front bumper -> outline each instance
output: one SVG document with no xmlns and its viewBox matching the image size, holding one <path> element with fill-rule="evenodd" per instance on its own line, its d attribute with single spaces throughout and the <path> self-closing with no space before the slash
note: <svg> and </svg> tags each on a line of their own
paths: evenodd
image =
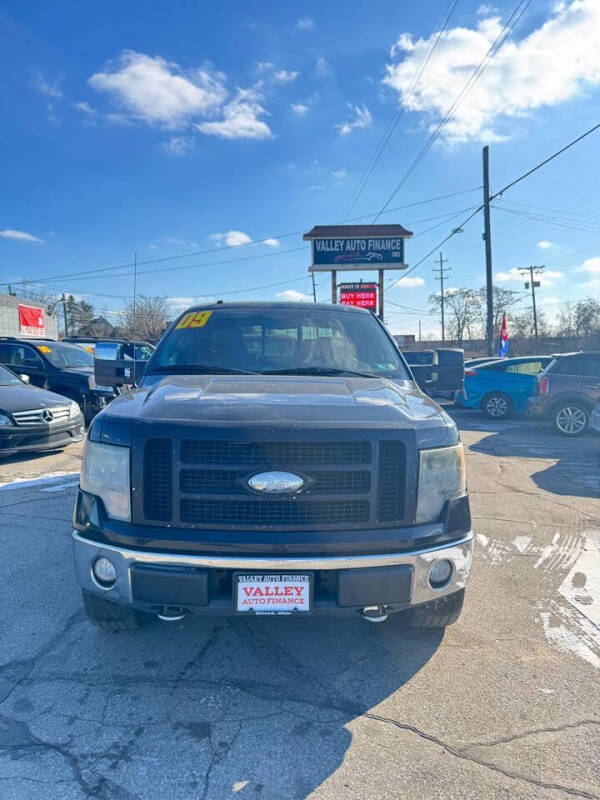
<svg viewBox="0 0 600 800">
<path fill-rule="evenodd" d="M 382 605 L 391 613 L 425 603 L 464 589 L 470 573 L 474 538 L 472 531 L 453 542 L 409 551 L 371 555 L 320 556 L 242 555 L 203 555 L 142 551 L 90 541 L 74 531 L 73 536 L 76 577 L 81 588 L 117 603 L 153 613 L 175 606 L 183 612 L 211 615 L 228 615 L 233 613 L 232 575 L 237 572 L 312 572 L 319 591 L 315 591 L 313 613 L 324 615 L 354 615 L 366 606 Z M 115 567 L 117 578 L 110 588 L 103 587 L 93 577 L 92 566 L 99 557 L 108 558 Z M 440 559 L 449 559 L 453 565 L 451 579 L 441 588 L 432 588 L 429 582 L 429 571 L 433 563 Z M 137 578 L 143 572 L 143 591 L 135 589 L 142 584 Z"/>
<path fill-rule="evenodd" d="M 64 424 L 52 426 L 47 424 L 31 426 L 12 426 L 0 429 L 0 457 L 6 457 L 23 452 L 33 452 L 60 449 L 74 442 L 81 441 L 85 432 L 84 419 L 81 415 Z"/>
</svg>

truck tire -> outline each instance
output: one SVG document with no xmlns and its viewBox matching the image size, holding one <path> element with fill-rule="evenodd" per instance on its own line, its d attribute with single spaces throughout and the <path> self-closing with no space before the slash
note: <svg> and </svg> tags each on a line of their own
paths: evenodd
<svg viewBox="0 0 600 800">
<path fill-rule="evenodd" d="M 417 607 L 407 612 L 407 622 L 410 627 L 431 628 L 443 628 L 456 622 L 461 614 L 464 600 L 465 591 L 464 589 L 450 595 L 435 600 Z"/>
<path fill-rule="evenodd" d="M 116 632 L 134 630 L 153 619 L 150 615 L 135 609 L 117 604 L 82 589 L 84 608 L 89 621 L 106 632 Z"/>
</svg>

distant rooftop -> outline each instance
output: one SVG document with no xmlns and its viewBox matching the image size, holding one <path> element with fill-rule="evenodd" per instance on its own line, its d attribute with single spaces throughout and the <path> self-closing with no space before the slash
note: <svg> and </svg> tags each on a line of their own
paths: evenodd
<svg viewBox="0 0 600 800">
<path fill-rule="evenodd" d="M 303 240 L 312 240 L 318 238 L 330 238 L 353 237 L 351 238 L 391 237 L 395 238 L 399 237 L 408 238 L 414 234 L 398 224 L 375 224 L 373 225 L 322 225 L 313 227 L 313 229 L 303 235 Z"/>
</svg>

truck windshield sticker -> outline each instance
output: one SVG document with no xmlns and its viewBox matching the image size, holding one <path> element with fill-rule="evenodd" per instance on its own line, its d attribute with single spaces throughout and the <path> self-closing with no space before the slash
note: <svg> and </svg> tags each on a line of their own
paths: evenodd
<svg viewBox="0 0 600 800">
<path fill-rule="evenodd" d="M 183 317 L 176 326 L 176 329 L 189 328 L 201 328 L 205 326 L 212 314 L 212 311 L 199 311 L 195 312 L 190 312 Z"/>
</svg>

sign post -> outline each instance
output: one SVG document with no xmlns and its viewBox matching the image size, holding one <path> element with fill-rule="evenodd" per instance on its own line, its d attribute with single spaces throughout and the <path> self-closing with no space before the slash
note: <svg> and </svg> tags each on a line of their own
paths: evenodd
<svg viewBox="0 0 600 800">
<path fill-rule="evenodd" d="M 337 303 L 337 271 L 354 271 L 377 270 L 379 274 L 379 316 L 383 321 L 384 305 L 384 271 L 389 270 L 403 270 L 407 268 L 405 257 L 405 240 L 413 234 L 400 225 L 336 225 L 332 226 L 316 226 L 303 236 L 303 240 L 311 242 L 311 261 L 310 272 L 331 272 L 332 286 L 332 303 Z"/>
</svg>

